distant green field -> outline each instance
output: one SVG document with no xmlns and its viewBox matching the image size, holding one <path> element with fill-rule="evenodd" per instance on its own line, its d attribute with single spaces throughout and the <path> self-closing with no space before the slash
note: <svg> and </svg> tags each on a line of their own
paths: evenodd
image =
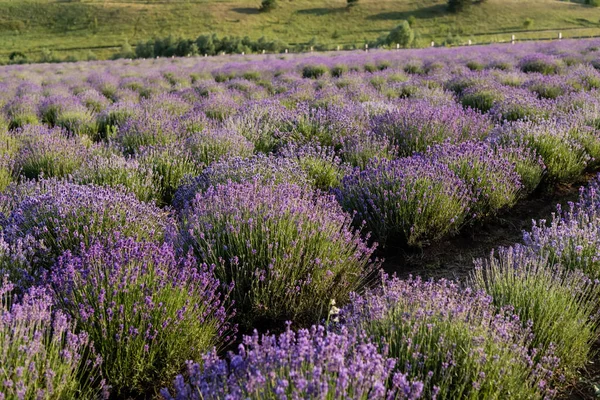
<svg viewBox="0 0 600 400">
<path fill-rule="evenodd" d="M 44 48 L 62 57 L 70 54 L 84 58 L 91 50 L 99 59 L 108 57 L 125 42 L 134 45 L 141 40 L 170 35 L 194 38 L 200 34 L 215 33 L 222 35 L 248 36 L 255 39 L 264 36 L 271 39 L 278 38 L 292 45 L 306 43 L 313 39 L 328 46 L 361 45 L 390 31 L 401 20 L 414 16 L 418 44 L 426 45 L 433 40 L 440 43 L 450 38 L 464 42 L 470 39 L 475 43 L 509 41 L 512 34 L 518 35 L 516 39 L 553 38 L 561 31 L 564 37 L 600 36 L 600 9 L 577 3 L 555 0 L 490 0 L 461 14 L 448 13 L 443 0 L 360 0 L 357 6 L 347 9 L 345 0 L 279 0 L 278 8 L 268 13 L 258 13 L 259 0 L 34 0 L 0 0 L 0 59 L 5 58 L 13 51 L 19 51 L 34 59 Z M 534 19 L 530 28 L 525 28 L 524 23 L 527 18 Z"/>
</svg>

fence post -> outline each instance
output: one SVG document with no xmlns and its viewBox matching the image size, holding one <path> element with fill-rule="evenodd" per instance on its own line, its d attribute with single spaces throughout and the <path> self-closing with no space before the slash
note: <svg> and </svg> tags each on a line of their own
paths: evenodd
<svg viewBox="0 0 600 400">
<path fill-rule="evenodd" d="M 515 40 L 516 40 L 514 33 L 511 37 L 511 44 L 515 44 Z"/>
<path fill-rule="evenodd" d="M 431 47 L 435 47 L 435 42 L 433 41 L 431 41 Z"/>
</svg>

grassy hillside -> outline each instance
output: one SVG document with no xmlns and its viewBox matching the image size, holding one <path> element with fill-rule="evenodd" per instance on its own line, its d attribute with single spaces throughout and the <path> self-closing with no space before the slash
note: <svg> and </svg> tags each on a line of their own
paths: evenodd
<svg viewBox="0 0 600 400">
<path fill-rule="evenodd" d="M 447 13 L 444 0 L 360 0 L 357 5 L 348 10 L 345 0 L 279 0 L 279 8 L 268 13 L 258 13 L 259 0 L 0 0 L 0 59 L 15 51 L 20 51 L 33 58 L 44 49 L 51 50 L 63 57 L 70 53 L 83 58 L 90 50 L 100 58 L 108 56 L 126 41 L 132 44 L 157 36 L 171 35 L 189 37 L 213 32 L 223 35 L 278 38 L 291 44 L 305 43 L 314 38 L 320 43 L 332 46 L 356 44 L 361 45 L 386 33 L 401 20 L 413 15 L 419 41 L 423 45 L 433 40 L 440 42 L 452 35 L 475 42 L 507 41 L 514 32 L 519 38 L 554 38 L 561 29 L 564 37 L 600 35 L 600 9 L 581 4 L 555 0 L 490 0 L 458 15 Z M 528 18 L 533 19 L 533 25 L 526 30 L 523 22 Z"/>
</svg>

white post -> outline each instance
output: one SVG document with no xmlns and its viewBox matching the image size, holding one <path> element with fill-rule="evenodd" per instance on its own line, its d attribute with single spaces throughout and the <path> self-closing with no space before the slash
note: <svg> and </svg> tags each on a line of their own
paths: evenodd
<svg viewBox="0 0 600 400">
<path fill-rule="evenodd" d="M 265 54 L 265 49 L 263 49 L 262 52 L 262 54 Z"/>
<path fill-rule="evenodd" d="M 431 43 L 431 47 L 435 47 L 435 43 L 433 40 Z"/>
<path fill-rule="evenodd" d="M 558 40 L 561 40 L 562 38 L 562 32 L 559 32 L 558 36 Z"/>
<path fill-rule="evenodd" d="M 288 53 L 288 49 L 286 47 L 285 51 L 286 55 Z"/>
<path fill-rule="evenodd" d="M 368 52 L 368 44 L 365 44 L 365 51 Z"/>
<path fill-rule="evenodd" d="M 241 54 L 241 55 L 245 55 L 245 54 L 244 50 Z"/>
<path fill-rule="evenodd" d="M 313 46 L 310 47 L 310 51 L 312 54 L 313 50 Z"/>
<path fill-rule="evenodd" d="M 400 44 L 398 43 L 397 42 L 396 47 L 397 50 L 400 49 Z"/>
<path fill-rule="evenodd" d="M 515 44 L 515 40 L 516 40 L 514 33 L 511 37 L 511 44 Z"/>
<path fill-rule="evenodd" d="M 469 46 L 472 45 L 472 42 L 469 38 L 468 43 Z"/>
<path fill-rule="evenodd" d="M 338 44 L 336 50 L 337 51 L 341 50 L 340 49 L 340 47 Z"/>
</svg>

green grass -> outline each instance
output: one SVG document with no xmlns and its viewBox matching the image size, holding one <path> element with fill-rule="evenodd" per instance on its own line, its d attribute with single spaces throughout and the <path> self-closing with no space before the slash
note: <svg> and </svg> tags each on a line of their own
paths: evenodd
<svg viewBox="0 0 600 400">
<path fill-rule="evenodd" d="M 345 0 L 320 1 L 316 0 L 279 0 L 277 8 L 271 12 L 259 13 L 260 0 L 4 0 L 0 1 L 0 58 L 6 58 L 12 51 L 21 51 L 31 58 L 40 57 L 42 48 L 50 50 L 60 57 L 71 55 L 85 58 L 91 49 L 98 58 L 108 57 L 126 41 L 132 44 L 152 37 L 169 35 L 191 37 L 213 32 L 223 35 L 278 38 L 291 44 L 306 44 L 314 37 L 319 43 L 331 46 L 359 45 L 387 33 L 401 21 L 412 15 L 416 18 L 417 43 L 424 46 L 432 40 L 441 42 L 450 35 L 475 42 L 508 41 L 513 33 L 520 39 L 547 38 L 556 37 L 560 29 L 565 37 L 600 35 L 600 9 L 581 4 L 555 0 L 490 0 L 461 14 L 448 14 L 443 0 L 362 0 L 349 9 Z M 533 18 L 536 24 L 528 30 L 522 24 L 528 18 Z"/>
</svg>

